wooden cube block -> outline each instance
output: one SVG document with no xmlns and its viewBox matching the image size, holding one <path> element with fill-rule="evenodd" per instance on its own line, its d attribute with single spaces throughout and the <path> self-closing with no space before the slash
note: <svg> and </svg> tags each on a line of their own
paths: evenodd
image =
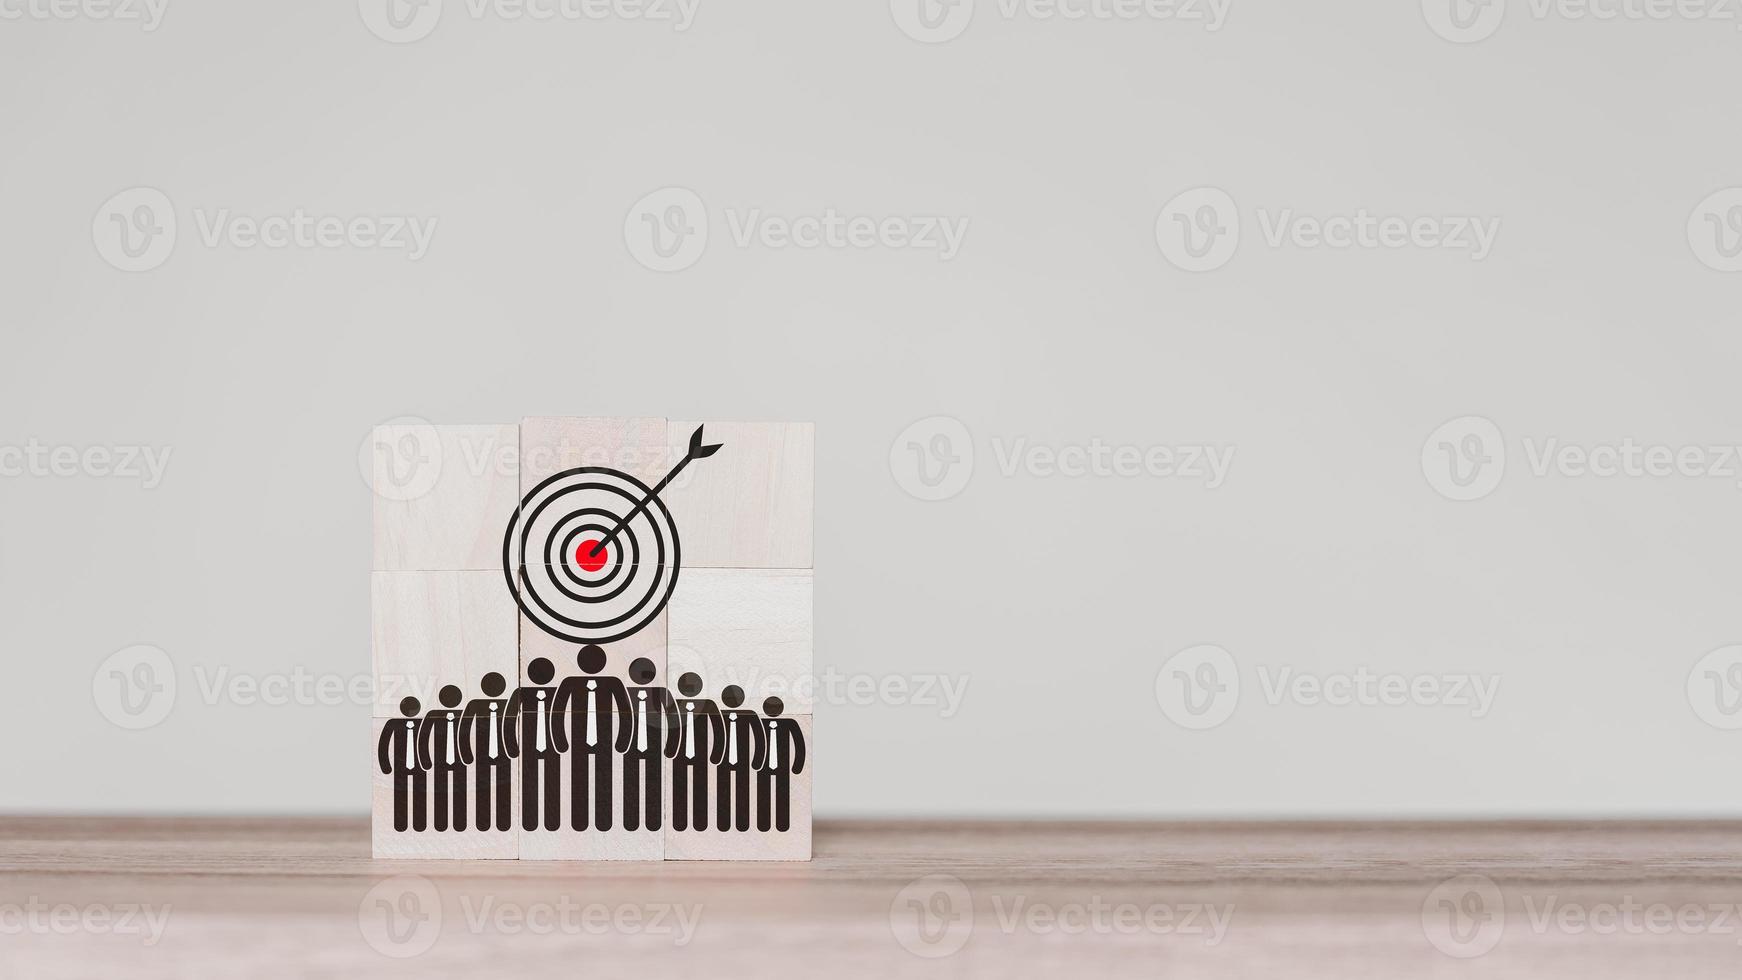
<svg viewBox="0 0 1742 980">
<path fill-rule="evenodd" d="M 517 608 L 500 572 L 490 571 L 384 571 L 372 573 L 372 656 L 376 687 L 375 717 L 397 717 L 400 700 L 415 695 L 426 707 L 434 705 L 441 686 L 456 685 L 470 697 L 476 697 L 485 674 L 498 673 L 510 685 L 519 672 Z"/>
<path fill-rule="evenodd" d="M 669 456 L 666 419 L 649 417 L 633 418 L 527 417 L 519 426 L 520 464 L 520 489 L 521 497 L 554 474 L 578 467 L 607 467 L 634 476 L 650 486 L 657 484 L 682 455 L 681 448 L 676 457 Z"/>
<path fill-rule="evenodd" d="M 706 442 L 724 445 L 718 453 L 685 469 L 663 495 L 682 534 L 684 565 L 688 568 L 809 569 L 813 563 L 814 427 L 811 423 L 790 423 L 672 420 L 665 426 L 671 460 L 682 459 L 692 432 L 704 424 Z"/>
<path fill-rule="evenodd" d="M 673 766 L 664 853 L 665 860 L 807 861 L 811 858 L 814 746 L 812 717 L 806 715 L 771 718 L 760 707 L 747 704 L 736 710 L 717 704 L 722 720 L 730 713 L 739 734 L 737 765 L 726 754 L 717 762 L 707 758 L 689 762 L 687 748 L 680 750 L 680 758 Z M 761 731 L 761 739 L 750 736 L 752 730 Z M 686 699 L 679 699 L 680 711 Z"/>
<path fill-rule="evenodd" d="M 772 695 L 782 698 L 790 715 L 810 714 L 814 701 L 811 570 L 691 569 L 684 570 L 668 610 L 667 674 L 673 685 L 686 671 L 699 674 L 709 697 L 717 697 L 729 684 L 741 687 L 752 704 Z"/>
<path fill-rule="evenodd" d="M 439 706 L 433 714 L 419 709 L 415 717 L 376 718 L 373 722 L 372 853 L 375 858 L 462 859 L 513 859 L 519 857 L 519 791 L 512 762 L 502 754 L 489 761 L 488 711 L 480 712 L 478 704 L 463 704 L 453 713 L 462 717 L 449 721 Z M 467 764 L 457 741 L 454 755 L 447 754 L 449 730 L 457 733 L 468 712 L 473 712 L 463 734 L 477 740 L 470 743 L 472 762 Z"/>
<path fill-rule="evenodd" d="M 514 425 L 419 425 L 379 426 L 372 432 L 373 472 L 373 569 L 399 571 L 500 569 L 503 534 L 520 497 L 517 464 L 519 433 Z"/>
<path fill-rule="evenodd" d="M 630 716 L 611 711 L 594 714 L 594 749 L 587 749 L 587 717 L 580 711 L 554 712 L 548 720 L 561 751 L 537 753 L 522 739 L 518 773 L 521 787 L 533 786 L 531 795 L 522 795 L 519 854 L 522 860 L 606 860 L 657 861 L 663 859 L 666 765 L 658 739 L 634 740 Z"/>
<path fill-rule="evenodd" d="M 378 857 L 558 860 L 807 860 L 810 855 L 811 795 L 813 430 L 809 424 L 706 423 L 705 442 L 723 444 L 722 452 L 693 462 L 659 495 L 682 542 L 681 571 L 663 614 L 602 609 L 615 570 L 649 569 L 640 553 L 666 554 L 672 533 L 625 531 L 616 565 L 590 563 L 568 538 L 604 530 L 591 524 L 533 529 L 540 569 L 571 576 L 541 581 L 598 615 L 592 618 L 538 592 L 531 616 L 519 606 L 501 570 L 503 537 L 523 496 L 555 474 L 578 467 L 609 467 L 656 486 L 685 455 L 695 424 L 652 419 L 533 418 L 518 426 L 385 427 L 377 431 L 376 570 L 372 576 L 372 649 L 377 681 L 373 847 Z M 701 725 L 721 731 L 719 758 L 674 757 L 697 727 L 681 706 L 713 705 Z M 600 521 L 635 502 L 590 499 L 559 520 Z M 544 492 L 555 500 L 601 490 L 553 485 Z M 727 830 L 718 829 L 723 787 Z"/>
</svg>

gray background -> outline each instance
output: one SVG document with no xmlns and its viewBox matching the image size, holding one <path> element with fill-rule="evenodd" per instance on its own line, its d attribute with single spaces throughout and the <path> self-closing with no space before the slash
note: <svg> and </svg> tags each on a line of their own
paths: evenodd
<svg viewBox="0 0 1742 980">
<path fill-rule="evenodd" d="M 1736 814 L 1741 735 L 1704 722 L 1686 690 L 1690 670 L 1709 650 L 1740 641 L 1737 479 L 1534 477 L 1520 442 L 1737 443 L 1738 277 L 1703 265 L 1684 228 L 1702 198 L 1742 181 L 1742 131 L 1735 126 L 1736 22 L 1541 20 L 1517 2 L 1492 38 L 1458 45 L 1434 34 L 1416 3 L 1236 0 L 1221 31 L 1180 22 L 1006 19 L 985 0 L 960 38 L 928 45 L 903 34 L 885 3 L 709 3 L 686 32 L 636 19 L 505 23 L 450 0 L 429 37 L 397 45 L 371 34 L 354 3 L 256 4 L 171 0 L 158 30 L 98 20 L 0 20 L 0 330 L 0 445 L 149 445 L 174 451 L 162 486 L 89 475 L 0 477 L 0 644 L 7 651 L 5 809 L 358 812 L 367 808 L 368 705 L 248 705 L 202 697 L 197 672 L 354 676 L 368 672 L 369 494 L 356 460 L 371 425 L 405 414 L 438 422 L 511 422 L 532 413 L 815 420 L 817 427 L 817 668 L 851 674 L 968 678 L 959 712 L 912 704 L 818 705 L 819 813 L 1049 815 Z M 1500 217 L 1495 253 L 1268 247 L 1255 209 Z M 418 216 L 440 220 L 430 253 L 205 246 L 195 211 Z M 725 211 L 949 216 L 971 222 L 959 256 L 922 250 L 737 247 Z M 1502 676 L 1495 709 L 1266 704 L 1259 668 Z M 1224 487 L 1175 478 L 1004 475 L 993 445 L 1233 445 L 1237 460 Z M 1244 212 L 1240 251 L 1215 272 L 1182 272 L 1157 247 L 1156 216 L 1172 196 L 1203 184 L 1226 189 Z M 1224 646 L 1246 671 L 1239 707 L 1216 729 L 1187 731 L 1158 706 L 1156 676 L 1169 655 L 1200 642 Z M 645 194 L 668 185 L 694 189 L 711 209 L 707 252 L 683 272 L 650 272 L 625 246 L 625 218 Z M 1448 501 L 1423 477 L 1422 441 L 1449 418 L 1491 418 L 1508 439 L 1502 485 L 1478 502 Z M 119 272 L 100 255 L 92 222 L 111 195 L 141 185 L 166 193 L 181 225 L 173 255 L 150 272 Z M 162 648 L 178 673 L 174 710 L 145 731 L 111 725 L 92 697 L 99 664 L 133 643 Z M 907 493 L 890 449 L 910 422 L 958 418 L 971 434 L 977 466 L 960 495 L 933 503 Z"/>
</svg>

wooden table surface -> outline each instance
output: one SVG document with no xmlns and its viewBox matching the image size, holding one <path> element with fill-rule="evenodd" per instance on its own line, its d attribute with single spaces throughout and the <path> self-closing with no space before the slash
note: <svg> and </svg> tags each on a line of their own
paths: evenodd
<svg viewBox="0 0 1742 980">
<path fill-rule="evenodd" d="M 1158 823 L 818 822 L 814 862 L 791 865 L 698 863 L 616 864 L 387 862 L 371 860 L 365 819 L 0 818 L 0 977 L 644 977 L 880 977 L 1129 976 L 1156 977 L 1742 977 L 1742 823 Z"/>
</svg>

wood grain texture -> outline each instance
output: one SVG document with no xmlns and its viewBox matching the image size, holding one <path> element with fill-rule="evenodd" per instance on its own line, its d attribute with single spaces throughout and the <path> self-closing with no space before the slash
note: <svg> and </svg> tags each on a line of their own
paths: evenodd
<svg viewBox="0 0 1742 980">
<path fill-rule="evenodd" d="M 450 683 L 461 688 L 467 698 L 478 697 L 481 678 L 487 673 L 497 672 L 512 686 L 519 675 L 519 613 L 499 571 L 461 571 L 375 572 L 371 574 L 372 658 L 377 694 L 373 712 L 378 719 L 398 716 L 400 699 L 408 695 L 417 697 L 425 710 L 433 709 L 439 688 Z"/>
<path fill-rule="evenodd" d="M 394 823 L 394 776 L 380 772 L 378 764 L 373 771 L 372 794 L 371 848 L 373 857 L 382 859 L 509 860 L 519 856 L 519 794 L 515 767 L 510 766 L 509 813 L 511 822 L 508 830 L 479 830 L 476 817 L 477 804 L 474 774 L 469 768 L 465 773 L 465 808 L 467 828 L 464 832 L 454 828 L 438 831 L 433 827 L 434 787 L 435 772 L 425 773 L 426 795 L 425 830 L 396 831 Z M 374 719 L 371 743 L 372 756 L 384 725 L 403 725 L 404 719 Z"/>
<path fill-rule="evenodd" d="M 373 570 L 407 571 L 500 569 L 503 533 L 519 501 L 517 462 L 519 434 L 514 425 L 434 425 L 378 426 L 372 434 L 373 468 Z"/>
<path fill-rule="evenodd" d="M 1593 907 L 1626 900 L 1701 908 L 1742 902 L 1742 823 L 1209 824 L 933 822 L 818 822 L 812 863 L 373 862 L 363 819 L 168 819 L 13 817 L 0 819 L 1 975 L 22 977 L 351 976 L 419 977 L 573 976 L 578 962 L 600 975 L 651 975 L 887 977 L 1004 976 L 1447 978 L 1735 977 L 1740 956 L 1734 922 L 1709 931 L 1603 935 L 1534 926 L 1531 910 L 1546 901 Z M 1439 952 L 1424 935 L 1422 904 L 1444 878 L 1470 874 L 1489 876 L 1505 894 L 1504 935 L 1490 953 L 1464 961 Z M 1103 934 L 1031 927 L 1032 909 L 1068 909 L 1096 902 L 1145 908 L 1217 904 L 1234 908 L 1221 942 L 1181 931 Z M 972 924 L 958 952 L 934 960 L 915 955 L 898 940 L 913 882 L 933 874 L 960 879 L 972 905 L 955 921 Z M 170 907 L 160 937 L 21 926 L 26 907 Z M 654 934 L 646 913 L 637 929 L 536 931 L 527 924 L 565 904 L 614 912 L 679 906 L 700 911 L 691 934 Z M 428 950 L 402 959 L 381 952 L 381 901 L 407 882 L 429 897 L 421 912 L 436 922 Z"/>
<path fill-rule="evenodd" d="M 812 716 L 794 718 L 804 736 L 805 754 L 803 772 L 790 775 L 790 823 L 787 831 L 759 830 L 760 800 L 755 793 L 755 773 L 751 774 L 750 831 L 720 830 L 717 819 L 719 788 L 717 767 L 710 767 L 708 813 L 709 827 L 700 831 L 691 826 L 682 831 L 675 830 L 670 811 L 670 786 L 667 790 L 668 811 L 665 834 L 665 859 L 671 861 L 809 861 L 812 857 L 812 774 L 814 770 L 815 746 Z"/>
<path fill-rule="evenodd" d="M 524 495 L 553 474 L 577 467 L 608 467 L 628 474 L 651 486 L 663 478 L 679 457 L 669 457 L 666 420 L 655 417 L 594 418 L 574 417 L 526 417 L 519 426 L 520 462 L 520 494 Z"/>
<path fill-rule="evenodd" d="M 704 696 L 716 699 L 727 684 L 743 687 L 747 706 L 756 711 L 770 694 L 784 700 L 787 715 L 811 714 L 813 700 L 813 579 L 811 570 L 686 569 L 668 608 L 669 638 L 666 661 L 668 674 L 674 679 L 691 670 L 702 677 Z"/>
<path fill-rule="evenodd" d="M 705 442 L 724 444 L 720 453 L 687 467 L 664 495 L 682 535 L 685 568 L 811 568 L 813 563 L 814 427 L 811 423 L 673 420 L 667 424 L 668 453 L 674 462 L 685 454 L 690 436 L 698 425 L 705 425 Z"/>
</svg>

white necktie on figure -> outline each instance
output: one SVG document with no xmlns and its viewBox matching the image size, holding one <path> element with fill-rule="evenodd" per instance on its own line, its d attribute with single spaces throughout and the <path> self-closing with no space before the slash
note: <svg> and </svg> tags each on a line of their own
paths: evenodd
<svg viewBox="0 0 1742 980">
<path fill-rule="evenodd" d="M 726 716 L 728 731 L 728 747 L 727 764 L 733 766 L 737 765 L 738 754 L 737 749 L 736 727 L 734 723 L 735 712 L 728 712 Z"/>
<path fill-rule="evenodd" d="M 636 728 L 636 751 L 641 752 L 647 751 L 647 734 L 645 714 L 647 691 L 637 691 L 637 698 L 635 722 Z"/>
<path fill-rule="evenodd" d="M 589 693 L 587 699 L 587 727 L 586 742 L 588 746 L 596 746 L 598 739 L 597 710 L 597 696 L 598 681 L 589 679 L 586 686 Z"/>
<path fill-rule="evenodd" d="M 408 768 L 415 769 L 421 768 L 418 761 L 418 749 L 415 731 L 416 723 L 412 720 L 406 720 L 405 727 L 407 732 L 405 744 L 406 750 L 406 764 Z"/>
<path fill-rule="evenodd" d="M 685 757 L 693 760 L 695 756 L 694 731 L 694 719 L 695 703 L 686 704 L 685 725 L 683 735 L 685 746 Z"/>
<path fill-rule="evenodd" d="M 490 714 L 490 728 L 487 752 L 488 758 L 495 759 L 498 755 L 498 741 L 499 725 L 498 704 L 492 703 L 488 706 Z"/>
<path fill-rule="evenodd" d="M 775 769 L 779 767 L 778 733 L 776 723 L 771 720 L 768 724 L 769 733 L 768 737 L 769 741 L 766 768 Z"/>
<path fill-rule="evenodd" d="M 456 714 L 452 712 L 447 712 L 447 721 L 446 762 L 450 767 L 456 763 L 457 730 Z"/>
<path fill-rule="evenodd" d="M 546 691 L 536 691 L 537 707 L 536 751 L 540 753 L 547 751 L 547 719 L 545 711 L 546 705 Z"/>
</svg>

